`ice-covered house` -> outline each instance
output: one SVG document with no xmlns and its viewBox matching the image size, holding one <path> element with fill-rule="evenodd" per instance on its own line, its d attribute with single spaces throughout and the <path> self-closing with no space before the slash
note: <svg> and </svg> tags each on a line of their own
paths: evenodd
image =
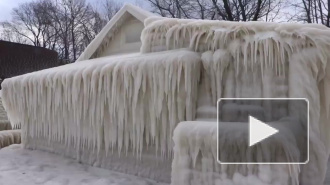
<svg viewBox="0 0 330 185">
<path fill-rule="evenodd" d="M 329 58 L 330 30 L 320 25 L 283 24 L 254 22 L 240 23 L 220 21 L 184 20 L 157 17 L 131 5 L 126 5 L 108 24 L 87 48 L 78 61 L 72 64 L 36 72 L 8 79 L 3 82 L 3 101 L 12 124 L 22 124 L 22 141 L 25 148 L 44 150 L 68 156 L 87 164 L 145 177 L 178 185 L 189 184 L 214 184 L 321 185 L 324 181 L 330 146 L 329 138 L 330 78 Z M 216 162 L 217 144 L 216 103 L 218 99 L 227 97 L 264 98 L 286 97 L 291 98 L 308 98 L 310 106 L 310 158 L 307 164 L 274 165 L 262 164 L 221 165 Z M 229 150 L 236 151 L 244 141 L 239 137 L 240 131 L 219 130 L 219 134 L 228 141 L 219 143 L 224 145 L 233 144 Z M 291 137 L 292 141 L 284 139 L 273 145 L 260 147 L 260 155 L 270 158 L 276 157 L 262 148 L 281 149 L 288 146 L 288 142 L 300 142 Z M 284 152 L 279 156 L 285 158 L 291 156 Z M 228 140 L 227 135 L 235 135 L 234 140 Z M 137 39 L 142 29 L 141 40 Z M 134 24 L 125 24 L 131 20 Z"/>
</svg>

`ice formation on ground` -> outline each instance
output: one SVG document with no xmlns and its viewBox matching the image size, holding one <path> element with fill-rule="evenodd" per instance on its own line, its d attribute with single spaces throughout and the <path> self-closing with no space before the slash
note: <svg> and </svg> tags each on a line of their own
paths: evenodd
<svg viewBox="0 0 330 185">
<path fill-rule="evenodd" d="M 169 185 L 164 183 L 158 183 L 152 180 L 116 172 L 85 165 L 79 163 L 75 160 L 46 152 L 37 150 L 26 150 L 20 145 L 12 145 L 2 149 L 0 149 L 0 157 L 1 161 L 0 170 L 0 185 L 16 185 L 20 184 L 29 185 L 104 185 Z"/>
<path fill-rule="evenodd" d="M 216 100 L 223 97 L 258 97 L 275 98 L 279 97 L 306 98 L 310 101 L 310 163 L 300 166 L 295 165 L 269 166 L 268 165 L 229 167 L 215 163 L 215 157 L 211 151 L 214 140 L 209 134 L 214 132 L 214 123 L 179 127 L 177 138 L 189 139 L 193 136 L 200 137 L 190 142 L 200 142 L 204 145 L 192 145 L 187 141 L 180 142 L 175 138 L 174 158 L 172 172 L 172 184 L 190 184 L 177 174 L 194 172 L 187 176 L 196 183 L 201 182 L 203 178 L 211 178 L 202 183 L 214 182 L 220 173 L 219 183 L 238 184 L 243 181 L 248 184 L 321 185 L 325 178 L 326 166 L 330 149 L 330 129 L 329 123 L 330 99 L 330 78 L 329 53 L 330 33 L 324 26 L 318 25 L 283 24 L 254 22 L 237 23 L 218 21 L 185 20 L 161 18 L 150 18 L 145 21 L 145 28 L 142 34 L 141 54 L 134 56 L 107 57 L 84 61 L 64 66 L 28 74 L 8 79 L 3 82 L 3 100 L 11 122 L 15 124 L 22 124 L 22 132 L 23 142 L 26 147 L 47 150 L 68 155 L 89 164 L 101 166 L 105 156 L 112 156 L 114 152 L 124 159 L 131 154 L 141 159 L 160 154 L 163 158 L 172 159 L 172 134 L 177 124 L 182 121 L 198 119 L 204 119 L 203 115 L 212 112 L 215 108 Z M 197 166 L 186 160 L 197 157 L 199 161 Z M 155 153 L 144 153 L 151 148 Z M 249 174 L 249 170 L 256 171 L 253 175 Z M 198 134 L 205 135 L 203 141 Z M 281 182 L 272 179 L 283 178 Z M 291 107 L 291 111 L 295 113 L 295 107 Z M 196 151 L 201 151 L 201 159 Z M 196 136 L 194 128 L 199 129 Z M 178 50 L 185 47 L 190 50 Z"/>
</svg>

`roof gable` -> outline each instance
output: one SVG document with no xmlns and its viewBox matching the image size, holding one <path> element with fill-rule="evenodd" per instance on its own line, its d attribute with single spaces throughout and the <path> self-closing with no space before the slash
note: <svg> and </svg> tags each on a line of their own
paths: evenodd
<svg viewBox="0 0 330 185">
<path fill-rule="evenodd" d="M 143 23 L 146 18 L 153 16 L 155 16 L 156 15 L 152 13 L 144 10 L 136 6 L 129 4 L 125 4 L 115 15 L 106 25 L 87 47 L 77 60 L 78 61 L 86 60 L 91 58 L 96 51 L 104 44 L 108 42 L 108 40 L 115 35 L 114 31 L 124 22 L 126 17 L 130 15 L 134 17 Z"/>
</svg>

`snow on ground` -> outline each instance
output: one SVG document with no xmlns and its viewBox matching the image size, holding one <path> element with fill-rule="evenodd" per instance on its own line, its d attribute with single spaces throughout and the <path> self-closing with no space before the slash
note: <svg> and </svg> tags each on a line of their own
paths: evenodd
<svg viewBox="0 0 330 185">
<path fill-rule="evenodd" d="M 88 166 L 80 164 L 74 160 L 46 152 L 33 150 L 27 150 L 22 148 L 21 145 L 12 145 L 2 149 L 0 149 L 0 185 L 15 185 L 19 184 L 30 185 L 35 185 L 39 184 L 48 185 L 162 185 L 166 185 L 151 180 L 130 175 L 120 173 L 98 168 Z"/>
<path fill-rule="evenodd" d="M 2 149 L 0 149 L 0 185 L 15 185 L 19 184 L 30 185 L 37 185 L 41 184 L 46 185 L 168 185 L 163 183 L 158 183 L 154 181 L 147 179 L 102 169 L 88 166 L 80 164 L 74 160 L 46 152 L 33 150 L 22 149 L 21 146 L 16 144 Z M 325 185 L 330 185 L 330 170 L 328 170 Z M 330 169 L 330 162 L 328 166 Z"/>
</svg>

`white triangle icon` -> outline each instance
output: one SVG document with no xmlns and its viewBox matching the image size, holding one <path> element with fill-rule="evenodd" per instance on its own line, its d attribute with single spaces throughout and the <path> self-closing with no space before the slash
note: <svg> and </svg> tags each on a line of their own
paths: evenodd
<svg viewBox="0 0 330 185">
<path fill-rule="evenodd" d="M 249 116 L 249 145 L 250 147 L 267 138 L 279 132 L 278 131 L 278 130 L 274 128 L 269 126 L 261 121 L 251 116 Z"/>
</svg>

